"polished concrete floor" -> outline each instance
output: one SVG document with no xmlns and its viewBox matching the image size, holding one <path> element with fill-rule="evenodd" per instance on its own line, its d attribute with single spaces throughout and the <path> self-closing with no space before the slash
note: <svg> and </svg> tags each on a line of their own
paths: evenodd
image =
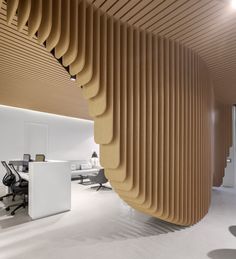
<svg viewBox="0 0 236 259">
<path fill-rule="evenodd" d="M 73 181 L 72 186 L 72 211 L 39 220 L 31 221 L 23 209 L 13 217 L 6 214 L 3 203 L 0 203 L 0 259 L 75 259 L 90 259 L 94 258 L 115 259 L 200 259 L 208 258 L 217 259 L 236 259 L 236 190 L 230 189 L 213 189 L 212 205 L 209 213 L 201 222 L 190 228 L 183 228 L 163 222 L 136 212 L 121 201 L 113 191 L 103 190 L 97 192 L 86 186 L 82 186 Z"/>
</svg>

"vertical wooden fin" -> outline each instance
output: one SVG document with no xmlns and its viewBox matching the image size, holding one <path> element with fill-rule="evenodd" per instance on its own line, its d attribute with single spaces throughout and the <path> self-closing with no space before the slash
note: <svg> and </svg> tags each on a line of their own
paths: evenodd
<svg viewBox="0 0 236 259">
<path fill-rule="evenodd" d="M 101 116 L 95 117 L 94 122 L 94 133 L 96 143 L 106 144 L 111 143 L 113 137 L 114 125 L 113 121 L 114 119 L 113 115 L 114 111 L 114 80 L 115 62 L 114 58 L 115 38 L 114 32 L 115 24 L 113 18 L 109 18 L 107 28 L 108 33 L 107 52 L 107 71 L 106 76 L 107 84 L 101 85 L 101 89 L 98 97 L 98 102 L 106 102 L 106 110 Z M 92 99 L 89 101 L 93 102 L 94 108 L 96 108 L 95 102 L 97 101 Z"/>
<path fill-rule="evenodd" d="M 49 35 L 46 41 L 46 47 L 48 51 L 52 51 L 58 43 L 60 38 L 61 32 L 61 9 L 62 7 L 61 0 L 53 0 L 52 5 L 52 27 Z"/>
<path fill-rule="evenodd" d="M 79 73 L 83 68 L 85 64 L 86 46 L 86 26 L 88 26 L 86 22 L 86 14 L 87 16 L 86 7 L 86 2 L 87 1 L 83 0 L 79 3 L 79 10 L 78 15 L 79 19 L 77 28 L 78 30 L 78 39 L 77 54 L 76 58 L 73 63 L 69 66 L 69 70 L 71 75 L 75 75 Z"/>
<path fill-rule="evenodd" d="M 29 18 L 28 23 L 28 34 L 31 39 L 34 36 L 38 30 L 41 23 L 42 15 L 42 0 L 38 0 L 36 1 L 32 1 L 31 4 L 31 9 Z"/>
<path fill-rule="evenodd" d="M 62 0 L 61 5 L 61 32 L 59 40 L 55 48 L 55 57 L 58 59 L 60 59 L 67 51 L 69 47 L 70 37 L 70 4 L 71 0 Z"/>
<path fill-rule="evenodd" d="M 22 31 L 28 20 L 30 15 L 31 7 L 31 0 L 20 0 L 18 8 L 18 21 L 17 25 L 18 31 Z"/>
<path fill-rule="evenodd" d="M 38 32 L 37 37 L 38 35 L 38 42 L 41 44 L 45 42 L 49 36 L 51 31 L 52 25 L 52 0 L 43 0 L 42 9 L 42 18 L 40 26 Z"/>
<path fill-rule="evenodd" d="M 93 5 L 92 7 L 91 5 L 87 7 L 86 24 L 87 24 L 86 29 L 86 40 L 85 44 L 86 48 L 85 53 L 85 61 L 84 65 L 81 70 L 76 75 L 79 86 L 81 86 L 85 85 L 92 79 L 93 69 L 93 61 L 94 61 L 93 57 L 98 58 L 98 54 L 94 52 L 94 48 L 96 48 L 94 40 L 94 36 L 96 36 L 96 30 L 100 30 L 100 19 L 99 10 L 94 11 Z M 94 27 L 94 18 L 98 24 L 98 26 Z M 100 36 L 97 32 L 97 39 Z M 98 39 L 96 42 L 99 44 Z"/>
<path fill-rule="evenodd" d="M 110 26 L 109 22 L 106 15 L 101 16 L 101 26 L 100 49 L 100 54 L 99 75 L 96 83 L 94 83 L 93 87 L 90 87 L 85 94 L 88 99 L 89 96 L 89 111 L 90 113 L 93 117 L 103 115 L 106 111 L 108 106 L 107 104 L 108 102 L 106 92 L 107 87 L 108 83 L 108 65 L 113 62 L 112 61 L 110 62 L 109 63 L 110 59 L 113 48 L 109 48 L 112 40 L 113 34 L 112 26 Z"/>
<path fill-rule="evenodd" d="M 8 0 L 7 3 L 7 24 L 10 24 L 12 21 L 16 13 L 18 7 L 19 1 L 20 0 Z"/>
<path fill-rule="evenodd" d="M 63 66 L 67 67 L 68 66 L 74 61 L 77 55 L 78 45 L 78 25 L 79 21 L 78 18 L 79 4 L 79 0 L 71 0 L 70 11 L 70 41 L 69 46 L 67 51 L 63 57 L 62 62 L 63 62 Z"/>
</svg>

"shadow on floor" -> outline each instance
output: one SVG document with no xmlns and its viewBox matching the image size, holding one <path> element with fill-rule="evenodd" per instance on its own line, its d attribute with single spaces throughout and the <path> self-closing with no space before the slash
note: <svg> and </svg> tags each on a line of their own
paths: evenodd
<svg viewBox="0 0 236 259">
<path fill-rule="evenodd" d="M 126 217 L 116 217 L 107 219 L 105 224 L 105 226 L 101 219 L 101 224 L 94 224 L 92 221 L 89 225 L 79 227 L 79 232 L 75 232 L 75 235 L 73 235 L 73 239 L 79 242 L 83 243 L 92 244 L 98 242 L 98 241 L 109 242 L 120 240 L 134 239 L 144 237 L 157 236 L 162 234 L 166 234 L 172 232 L 180 231 L 186 228 L 179 226 L 159 220 L 155 218 L 151 218 L 144 215 L 140 215 L 140 213 L 134 212 L 132 216 Z M 76 228 L 75 224 L 73 227 L 71 225 L 71 230 L 69 230 L 70 227 L 65 230 L 73 232 L 72 228 Z"/>
<path fill-rule="evenodd" d="M 236 226 L 230 226 L 229 229 L 230 233 L 234 236 L 236 237 Z"/>
<path fill-rule="evenodd" d="M 236 249 L 217 249 L 219 250 L 215 250 L 208 253 L 208 257 L 214 259 L 235 259 L 236 257 Z M 230 233 L 234 236 L 236 237 L 236 226 L 230 226 L 229 229 Z"/>
<path fill-rule="evenodd" d="M 6 206 L 13 203 L 10 199 L 10 202 L 9 200 L 6 202 L 0 202 L 0 229 L 5 229 L 14 226 L 18 225 L 31 221 L 31 218 L 28 216 L 27 211 L 26 209 L 22 208 L 13 216 L 10 215 L 10 211 L 7 212 L 5 209 Z M 20 201 L 18 200 L 17 199 L 15 203 L 17 203 Z"/>
<path fill-rule="evenodd" d="M 214 259 L 235 259 L 236 257 L 236 250 L 234 249 L 217 249 L 219 250 L 210 251 L 212 252 L 208 253 L 208 257 Z"/>
<path fill-rule="evenodd" d="M 28 225 L 23 227 L 25 228 L 34 226 L 34 231 L 31 231 L 43 240 L 49 235 L 59 238 L 70 239 L 74 240 L 75 242 L 88 243 L 95 243 L 99 241 L 106 242 L 111 242 L 115 240 L 119 240 L 132 239 L 144 237 L 155 236 L 183 230 L 186 228 L 169 223 L 163 221 L 138 212 L 128 206 L 127 204 L 120 200 L 116 194 L 110 190 L 106 191 L 101 190 L 97 192 L 89 187 L 86 186 L 81 189 L 75 188 L 78 193 L 74 191 L 74 198 L 78 194 L 81 200 L 76 200 L 74 209 L 69 212 L 49 217 L 44 220 L 36 221 L 31 221 L 30 217 L 27 214 L 26 210 L 22 209 L 14 216 L 9 216 L 0 203 L 0 230 L 25 223 Z M 103 208 L 106 208 L 106 203 L 111 201 L 117 204 L 110 209 L 108 208 L 103 213 Z M 72 187 L 76 187 L 78 183 L 75 183 Z M 57 221 L 61 221 L 59 225 L 57 225 Z M 64 216 L 68 220 L 63 220 Z M 30 224 L 30 221 L 35 223 Z"/>
</svg>

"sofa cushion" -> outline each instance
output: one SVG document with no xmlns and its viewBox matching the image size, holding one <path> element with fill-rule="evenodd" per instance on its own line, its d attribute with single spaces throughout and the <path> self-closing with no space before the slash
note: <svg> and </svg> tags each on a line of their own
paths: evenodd
<svg viewBox="0 0 236 259">
<path fill-rule="evenodd" d="M 83 170 L 90 169 L 92 168 L 92 164 L 90 163 L 82 163 L 80 166 L 82 167 L 79 169 Z"/>
</svg>

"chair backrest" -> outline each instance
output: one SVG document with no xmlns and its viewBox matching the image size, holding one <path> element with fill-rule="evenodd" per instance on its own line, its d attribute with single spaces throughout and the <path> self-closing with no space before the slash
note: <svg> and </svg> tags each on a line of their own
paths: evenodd
<svg viewBox="0 0 236 259">
<path fill-rule="evenodd" d="M 43 154 L 36 154 L 35 158 L 35 162 L 44 162 L 45 160 L 45 155 Z"/>
<path fill-rule="evenodd" d="M 9 168 L 10 168 L 15 177 L 16 181 L 15 183 L 18 183 L 19 181 L 19 183 L 23 180 L 20 175 L 15 168 L 13 164 L 9 164 Z"/>
<path fill-rule="evenodd" d="M 96 177 L 97 182 L 101 183 L 105 183 L 109 181 L 108 180 L 105 176 L 104 169 L 100 169 Z"/>
<path fill-rule="evenodd" d="M 3 178 L 2 181 L 2 182 L 5 186 L 9 187 L 14 183 L 16 182 L 16 178 L 12 171 L 9 167 L 5 161 L 1 161 L 1 162 L 4 167 L 6 171 L 6 173 Z"/>
</svg>

